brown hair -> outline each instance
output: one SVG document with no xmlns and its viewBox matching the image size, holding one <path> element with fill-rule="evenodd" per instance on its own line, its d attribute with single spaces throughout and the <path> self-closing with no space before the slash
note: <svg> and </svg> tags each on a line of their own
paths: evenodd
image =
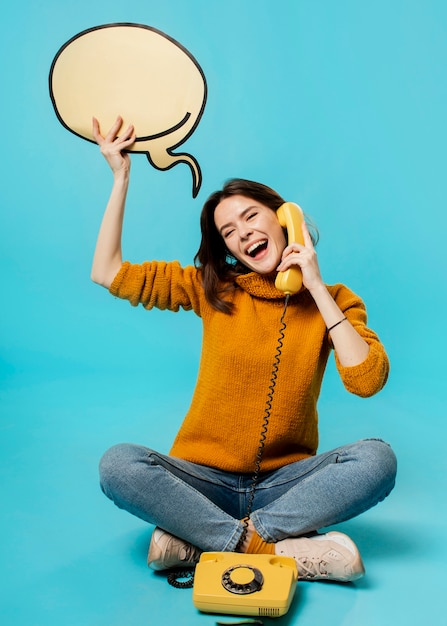
<svg viewBox="0 0 447 626">
<path fill-rule="evenodd" d="M 221 294 L 232 288 L 233 279 L 237 276 L 249 272 L 248 268 L 241 263 L 230 254 L 221 235 L 216 228 L 214 220 L 214 213 L 216 208 L 221 201 L 231 196 L 240 195 L 254 200 L 275 211 L 286 201 L 276 191 L 263 184 L 248 180 L 235 178 L 227 181 L 221 190 L 215 192 L 208 198 L 203 207 L 200 218 L 201 236 L 201 243 L 194 259 L 196 266 L 202 270 L 202 280 L 206 299 L 215 309 L 226 313 L 231 313 L 233 304 L 222 298 Z"/>
</svg>

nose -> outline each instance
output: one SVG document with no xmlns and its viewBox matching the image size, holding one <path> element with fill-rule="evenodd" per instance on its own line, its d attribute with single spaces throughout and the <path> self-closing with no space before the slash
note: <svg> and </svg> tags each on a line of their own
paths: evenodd
<svg viewBox="0 0 447 626">
<path fill-rule="evenodd" d="M 249 238 L 253 231 L 254 230 L 247 225 L 245 224 L 239 228 L 239 236 L 242 241 L 243 241 Z"/>
</svg>

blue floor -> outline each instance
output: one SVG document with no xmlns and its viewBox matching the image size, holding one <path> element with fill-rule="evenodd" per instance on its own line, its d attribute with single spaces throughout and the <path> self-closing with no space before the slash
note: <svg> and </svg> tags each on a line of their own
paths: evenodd
<svg viewBox="0 0 447 626">
<path fill-rule="evenodd" d="M 4 626 L 138 626 L 142 624 L 197 625 L 215 624 L 216 616 L 201 614 L 192 605 L 191 590 L 177 590 L 168 585 L 164 576 L 146 568 L 146 554 L 152 528 L 114 507 L 99 491 L 97 480 L 97 461 L 104 449 L 117 441 L 129 440 L 155 443 L 161 451 L 168 447 L 176 419 L 189 399 L 186 390 L 170 394 L 168 410 L 161 397 L 148 408 L 143 402 L 142 379 L 89 376 L 44 380 L 21 385 L 17 376 L 1 394 L 2 417 L 1 460 L 2 488 L 2 575 L 0 620 Z M 360 517 L 338 527 L 352 536 L 361 550 L 368 574 L 355 584 L 300 583 L 289 614 L 276 620 L 263 618 L 265 623 L 311 625 L 326 623 L 336 626 L 385 626 L 393 624 L 447 623 L 442 616 L 447 514 L 445 492 L 446 463 L 443 437 L 432 442 L 429 462 L 422 461 L 421 434 L 427 408 L 419 397 L 395 398 L 392 389 L 369 401 L 358 401 L 341 393 L 339 397 L 323 398 L 319 408 L 323 425 L 337 405 L 337 419 L 322 441 L 322 448 L 362 436 L 379 435 L 392 442 L 399 459 L 399 477 L 395 490 L 388 500 Z M 435 400 L 430 407 L 431 428 L 442 432 L 445 410 Z M 164 428 L 153 429 L 154 417 L 162 412 Z"/>
</svg>

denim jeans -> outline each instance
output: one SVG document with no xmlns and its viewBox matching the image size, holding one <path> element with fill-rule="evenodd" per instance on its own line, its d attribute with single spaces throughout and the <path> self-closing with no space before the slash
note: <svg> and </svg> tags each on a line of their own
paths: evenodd
<svg viewBox="0 0 447 626">
<path fill-rule="evenodd" d="M 117 506 L 150 523 L 160 527 L 206 551 L 234 551 L 242 534 L 252 479 L 252 475 L 229 473 L 161 454 L 142 446 L 130 444 L 119 444 L 108 450 L 100 461 L 101 489 Z M 276 542 L 285 538 L 308 534 L 359 515 L 385 498 L 394 487 L 396 471 L 396 458 L 389 445 L 379 439 L 367 439 L 329 451 L 260 475 L 253 502 L 251 519 L 258 534 L 267 542 Z"/>
</svg>

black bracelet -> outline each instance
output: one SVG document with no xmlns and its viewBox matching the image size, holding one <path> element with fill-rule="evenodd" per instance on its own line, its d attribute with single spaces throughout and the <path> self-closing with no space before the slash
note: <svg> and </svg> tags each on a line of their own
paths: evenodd
<svg viewBox="0 0 447 626">
<path fill-rule="evenodd" d="M 346 317 L 342 317 L 344 318 L 340 320 L 329 328 L 327 330 L 328 333 L 334 329 L 337 326 L 346 320 L 348 319 Z"/>
</svg>

